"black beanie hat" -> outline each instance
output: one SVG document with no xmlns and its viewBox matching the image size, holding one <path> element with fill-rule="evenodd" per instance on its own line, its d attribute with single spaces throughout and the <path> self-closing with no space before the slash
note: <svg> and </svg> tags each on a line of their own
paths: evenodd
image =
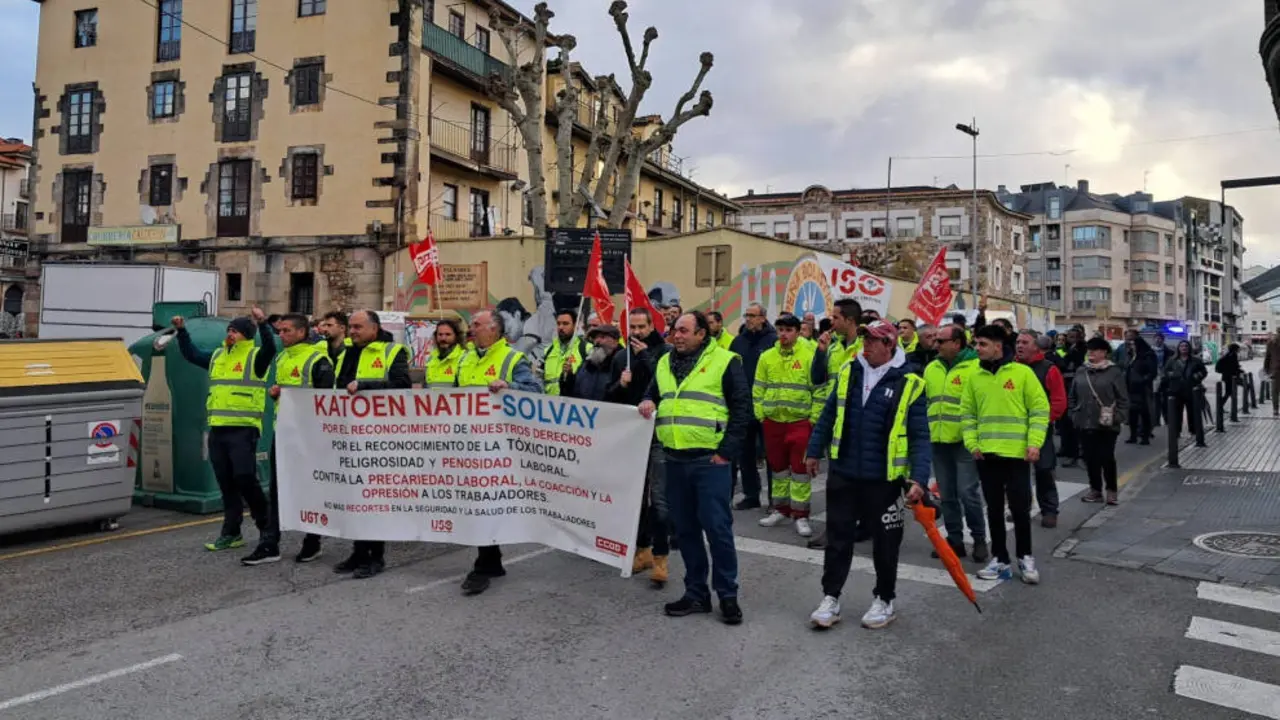
<svg viewBox="0 0 1280 720">
<path fill-rule="evenodd" d="M 252 340 L 255 338 L 257 329 L 252 319 L 246 316 L 233 318 L 229 323 L 229 327 L 237 331 L 247 339 Z"/>
</svg>

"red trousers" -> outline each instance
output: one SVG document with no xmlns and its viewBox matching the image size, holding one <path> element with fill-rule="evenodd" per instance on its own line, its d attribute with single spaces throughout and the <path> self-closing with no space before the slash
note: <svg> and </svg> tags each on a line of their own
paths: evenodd
<svg viewBox="0 0 1280 720">
<path fill-rule="evenodd" d="M 807 447 L 812 429 L 811 423 L 807 420 L 783 423 L 766 419 L 762 422 L 767 464 L 772 472 L 781 472 L 789 469 L 792 474 L 803 477 L 807 474 L 804 462 Z"/>
</svg>

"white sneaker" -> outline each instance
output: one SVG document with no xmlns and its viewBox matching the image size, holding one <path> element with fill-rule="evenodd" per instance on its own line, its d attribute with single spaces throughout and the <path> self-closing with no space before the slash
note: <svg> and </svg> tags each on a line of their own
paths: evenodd
<svg viewBox="0 0 1280 720">
<path fill-rule="evenodd" d="M 1008 563 L 1004 563 L 993 557 L 987 566 L 976 573 L 978 578 L 986 580 L 1008 580 L 1012 578 L 1012 572 L 1011 567 Z"/>
<path fill-rule="evenodd" d="M 841 610 L 839 601 L 836 597 L 830 596 L 825 596 L 818 608 L 811 614 L 810 619 L 811 624 L 815 627 L 822 628 L 830 628 L 841 620 Z"/>
<path fill-rule="evenodd" d="M 1036 567 L 1033 556 L 1028 555 L 1018 560 L 1019 571 L 1023 582 L 1027 584 L 1038 584 L 1040 581 L 1040 574 Z"/>
<path fill-rule="evenodd" d="M 763 527 L 773 527 L 788 524 L 791 519 L 775 510 L 768 515 L 759 520 L 758 524 Z"/>
<path fill-rule="evenodd" d="M 870 608 L 863 616 L 861 622 L 863 627 L 871 629 L 877 629 L 885 627 L 893 621 L 896 617 L 894 606 L 892 601 L 886 603 L 878 597 L 874 599 Z"/>
<path fill-rule="evenodd" d="M 795 520 L 796 530 L 799 536 L 807 538 L 812 536 L 813 532 L 809 520 L 806 518 L 799 518 Z"/>
</svg>

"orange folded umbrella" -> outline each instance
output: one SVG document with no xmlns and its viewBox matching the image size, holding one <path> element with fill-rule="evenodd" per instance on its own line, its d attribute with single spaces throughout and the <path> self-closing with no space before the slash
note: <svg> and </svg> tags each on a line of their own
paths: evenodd
<svg viewBox="0 0 1280 720">
<path fill-rule="evenodd" d="M 945 567 L 958 588 L 980 613 L 982 612 L 968 577 L 954 551 L 939 531 L 936 525 L 938 506 L 931 493 L 926 492 L 921 501 L 911 506 L 915 518 L 924 528 L 927 536 Z"/>
</svg>

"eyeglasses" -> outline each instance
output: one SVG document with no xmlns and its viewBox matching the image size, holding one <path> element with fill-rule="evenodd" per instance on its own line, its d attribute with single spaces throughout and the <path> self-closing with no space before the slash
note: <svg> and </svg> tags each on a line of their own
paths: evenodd
<svg viewBox="0 0 1280 720">
<path fill-rule="evenodd" d="M 744 313 L 744 318 L 757 318 L 762 317 L 762 315 L 758 313 L 746 313 L 745 315 Z"/>
</svg>

